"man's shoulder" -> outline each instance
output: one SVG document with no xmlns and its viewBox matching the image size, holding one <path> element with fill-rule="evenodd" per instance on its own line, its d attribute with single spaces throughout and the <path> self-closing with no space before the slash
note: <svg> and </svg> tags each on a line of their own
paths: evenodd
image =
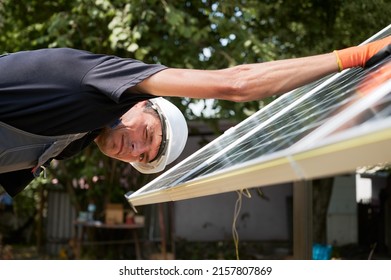
<svg viewBox="0 0 391 280">
<path fill-rule="evenodd" d="M 9 58 L 18 61 L 22 59 L 25 63 L 31 62 L 36 64 L 40 62 L 44 64 L 48 63 L 52 64 L 61 63 L 57 65 L 80 63 L 89 64 L 89 65 L 99 63 L 111 57 L 110 55 L 100 54 L 95 54 L 90 51 L 63 47 L 65 48 L 45 48 L 41 49 L 20 51 L 12 54 Z"/>
</svg>

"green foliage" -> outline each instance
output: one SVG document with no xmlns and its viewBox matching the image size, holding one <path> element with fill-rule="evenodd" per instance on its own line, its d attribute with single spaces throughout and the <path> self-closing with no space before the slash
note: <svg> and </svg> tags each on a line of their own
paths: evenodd
<svg viewBox="0 0 391 280">
<path fill-rule="evenodd" d="M 206 69 L 216 69 L 233 66 L 237 64 L 259 62 L 301 56 L 325 52 L 359 43 L 389 24 L 391 13 L 388 2 L 383 0 L 362 0 L 352 1 L 332 0 L 328 1 L 316 0 L 270 0 L 264 1 L 252 0 L 218 1 L 202 0 L 198 1 L 180 0 L 176 1 L 162 0 L 62 0 L 50 1 L 28 0 L 0 0 L 0 53 L 51 47 L 69 47 L 139 59 L 149 63 L 161 63 L 172 67 Z M 125 190 L 137 188 L 150 178 L 141 176 L 130 169 L 128 164 L 117 163 L 100 155 L 96 148 L 92 147 L 79 157 L 57 165 L 53 170 L 48 185 L 55 178 L 56 185 L 65 188 L 79 198 L 76 202 L 82 206 L 91 197 L 104 197 L 108 200 L 117 199 Z M 260 108 L 273 99 L 244 103 L 237 103 L 213 100 L 211 106 L 215 114 L 212 118 L 203 114 L 198 115 L 188 107 L 198 100 L 184 99 L 172 99 L 185 113 L 188 119 L 202 119 L 215 122 L 219 119 L 232 119 L 241 120 Z M 80 187 L 89 185 L 88 194 Z"/>
</svg>

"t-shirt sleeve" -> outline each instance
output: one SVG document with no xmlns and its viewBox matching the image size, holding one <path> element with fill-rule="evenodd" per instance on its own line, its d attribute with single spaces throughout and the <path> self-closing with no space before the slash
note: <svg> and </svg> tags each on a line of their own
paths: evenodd
<svg viewBox="0 0 391 280">
<path fill-rule="evenodd" d="M 105 60 L 93 67 L 84 77 L 82 83 L 86 86 L 93 87 L 97 90 L 103 93 L 116 102 L 119 102 L 120 97 L 127 89 L 136 85 L 145 79 L 162 70 L 166 69 L 168 67 L 157 64 L 147 64 L 137 60 L 120 58 L 115 56 L 108 56 Z"/>
<path fill-rule="evenodd" d="M 27 170 L 22 170 L 5 173 L 0 174 L 0 184 L 3 188 L 9 195 L 13 197 L 23 190 L 34 178 L 33 173 L 32 175 L 31 169 L 25 169 Z"/>
</svg>

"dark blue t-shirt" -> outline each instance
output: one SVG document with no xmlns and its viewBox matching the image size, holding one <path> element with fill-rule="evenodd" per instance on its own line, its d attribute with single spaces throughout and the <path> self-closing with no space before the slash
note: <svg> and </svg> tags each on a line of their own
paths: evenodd
<svg viewBox="0 0 391 280">
<path fill-rule="evenodd" d="M 84 132 L 91 132 L 78 141 L 71 144 L 59 157 L 61 159 L 69 157 L 80 151 L 94 139 L 97 131 L 113 122 L 121 116 L 137 102 L 151 98 L 151 95 L 132 92 L 130 88 L 154 74 L 166 68 L 165 66 L 154 64 L 146 64 L 137 60 L 120 58 L 115 56 L 93 54 L 89 52 L 65 48 L 46 49 L 31 51 L 26 51 L 0 56 L 0 121 L 31 133 L 50 136 Z M 6 180 L 7 174 L 0 174 L 0 184 L 4 187 L 10 179 Z M 12 184 L 17 184 L 14 178 Z"/>
</svg>

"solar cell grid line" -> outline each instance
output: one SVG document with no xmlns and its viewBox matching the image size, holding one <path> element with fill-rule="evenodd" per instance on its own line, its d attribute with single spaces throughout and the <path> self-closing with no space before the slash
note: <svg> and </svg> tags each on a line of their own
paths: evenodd
<svg viewBox="0 0 391 280">
<path fill-rule="evenodd" d="M 346 106 L 350 106 L 355 97 L 355 89 L 371 70 L 349 69 L 293 91 L 280 97 L 235 127 L 230 129 L 221 136 L 134 193 L 126 193 L 126 197 L 131 204 L 140 196 L 148 196 L 141 202 L 145 204 L 170 200 L 179 198 L 200 196 L 200 192 L 194 186 L 200 187 L 205 194 L 209 193 L 229 191 L 232 187 L 221 189 L 222 186 L 226 187 L 226 183 L 222 182 L 215 186 L 216 190 L 212 191 L 201 183 L 224 174 L 227 178 L 232 177 L 229 172 L 238 173 L 242 172 L 243 166 L 252 165 L 255 161 L 262 166 L 252 168 L 259 168 L 263 173 L 264 163 L 276 159 L 280 165 L 278 171 L 283 170 L 290 174 L 285 177 L 290 178 L 301 175 L 292 173 L 294 158 L 288 153 L 296 150 L 302 155 L 310 145 L 301 144 L 303 151 L 295 148 L 305 139 L 312 139 L 307 136 L 335 119 L 336 114 Z M 371 117 L 362 120 L 363 124 L 370 122 L 376 122 L 377 127 L 381 127 L 378 123 L 386 126 L 391 109 L 389 95 L 376 102 L 373 107 L 382 107 L 376 109 L 377 113 L 371 115 L 367 111 L 366 115 Z M 311 138 L 317 143 L 330 141 L 336 137 L 332 134 L 324 133 L 322 135 L 326 139 Z M 385 36 L 390 33 L 391 25 L 365 42 Z M 362 112 L 356 110 L 351 116 L 358 117 Z M 161 198 L 157 198 L 153 192 L 160 192 Z M 349 130 L 357 131 L 361 129 L 354 127 Z M 336 134 L 345 135 L 345 131 L 343 131 Z M 283 161 L 278 160 L 284 155 Z M 191 189 L 186 187 L 192 185 Z M 374 110 L 373 108 L 364 111 Z"/>
</svg>

